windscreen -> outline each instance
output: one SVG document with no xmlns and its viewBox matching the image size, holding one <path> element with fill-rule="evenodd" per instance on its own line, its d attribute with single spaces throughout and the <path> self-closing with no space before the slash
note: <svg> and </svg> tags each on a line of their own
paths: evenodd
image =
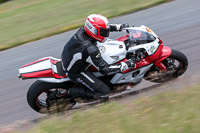
<svg viewBox="0 0 200 133">
<path fill-rule="evenodd" d="M 129 43 L 133 45 L 138 45 L 152 42 L 157 38 L 155 37 L 151 34 L 147 32 L 142 31 L 133 29 L 127 29 L 127 31 L 129 34 Z"/>
</svg>

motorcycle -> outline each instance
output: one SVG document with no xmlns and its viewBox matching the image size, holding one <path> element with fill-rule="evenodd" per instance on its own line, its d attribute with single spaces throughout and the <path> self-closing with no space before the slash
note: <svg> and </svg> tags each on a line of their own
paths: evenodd
<svg viewBox="0 0 200 133">
<path fill-rule="evenodd" d="M 105 76 L 100 73 L 95 65 L 91 64 L 88 68 L 93 74 L 99 78 L 111 88 L 110 96 L 120 93 L 128 88 L 132 87 L 140 83 L 143 78 L 148 81 L 152 82 L 161 83 L 167 82 L 176 78 L 180 77 L 186 70 L 188 66 L 188 60 L 186 56 L 181 52 L 170 48 L 164 45 L 161 39 L 149 28 L 146 26 L 142 25 L 139 27 L 129 27 L 123 29 L 127 34 L 115 40 L 111 39 L 108 39 L 104 42 L 97 42 L 96 46 L 98 47 L 101 53 L 103 59 L 109 64 L 117 64 L 121 62 L 125 62 L 128 60 L 134 60 L 136 63 L 136 67 L 128 69 L 120 73 Z M 67 100 L 66 96 L 69 88 L 73 88 L 79 85 L 75 83 L 68 78 L 67 73 L 63 69 L 61 60 L 53 57 L 45 57 L 34 62 L 21 66 L 19 70 L 19 78 L 24 79 L 38 79 L 29 87 L 27 94 L 27 101 L 30 107 L 34 110 L 41 113 L 46 113 L 54 111 L 64 110 L 68 110 L 72 108 L 76 103 L 85 102 L 91 102 L 84 99 L 75 99 Z"/>
</svg>

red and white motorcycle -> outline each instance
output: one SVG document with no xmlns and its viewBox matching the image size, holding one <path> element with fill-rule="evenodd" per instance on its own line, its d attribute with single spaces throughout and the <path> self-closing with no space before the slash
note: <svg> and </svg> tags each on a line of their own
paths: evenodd
<svg viewBox="0 0 200 133">
<path fill-rule="evenodd" d="M 166 82 L 182 75 L 186 70 L 188 66 L 188 61 L 186 56 L 182 53 L 169 47 L 163 45 L 162 40 L 150 29 L 143 25 L 139 27 L 131 27 L 123 29 L 127 34 L 121 37 L 116 40 L 109 39 L 102 43 L 96 42 L 98 47 L 104 60 L 109 64 L 115 64 L 132 59 L 136 61 L 136 67 L 131 69 L 126 70 L 121 73 L 117 73 L 112 75 L 107 76 L 103 76 L 97 69 L 93 63 L 87 68 L 91 71 L 111 88 L 111 92 L 110 95 L 115 95 L 113 94 L 119 93 L 127 89 L 127 87 L 140 83 L 143 78 L 148 81 L 160 83 Z M 62 69 L 62 65 L 61 60 L 51 57 L 46 57 L 20 67 L 19 72 L 19 77 L 23 79 L 32 79 L 34 78 L 38 80 L 32 84 L 27 93 L 27 99 L 28 103 L 32 109 L 38 112 L 45 113 L 49 111 L 59 110 L 59 106 L 66 110 L 71 108 L 75 105 L 77 101 L 80 102 L 80 99 L 66 100 L 67 90 L 78 85 L 73 82 L 67 77 L 67 73 Z"/>
</svg>

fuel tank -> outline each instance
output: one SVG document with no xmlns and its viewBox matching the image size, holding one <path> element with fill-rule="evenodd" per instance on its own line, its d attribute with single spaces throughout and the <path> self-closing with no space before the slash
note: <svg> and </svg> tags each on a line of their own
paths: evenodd
<svg viewBox="0 0 200 133">
<path fill-rule="evenodd" d="M 97 42 L 97 47 L 99 48 L 102 58 L 109 64 L 113 64 L 125 58 L 126 56 L 126 51 L 127 53 L 126 48 L 124 42 L 120 41 L 112 40 L 113 39 L 109 39 L 104 42 L 103 43 Z"/>
</svg>

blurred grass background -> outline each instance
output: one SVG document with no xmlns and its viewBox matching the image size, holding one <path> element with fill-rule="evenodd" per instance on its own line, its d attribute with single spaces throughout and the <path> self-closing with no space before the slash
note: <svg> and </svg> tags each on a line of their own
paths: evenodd
<svg viewBox="0 0 200 133">
<path fill-rule="evenodd" d="M 6 2 L 10 0 L 8 0 L 0 0 L 0 4 Z"/>
<path fill-rule="evenodd" d="M 164 92 L 158 95 L 151 97 L 141 98 L 135 101 L 127 100 L 129 101 L 125 103 L 115 102 L 107 103 L 98 107 L 75 113 L 71 116 L 59 117 L 53 117 L 42 122 L 37 124 L 29 133 L 91 133 L 89 132 L 96 133 L 200 133 L 200 104 L 196 101 L 200 101 L 200 85 L 190 88 L 177 90 L 175 88 L 173 89 L 177 91 L 169 92 Z"/>
<path fill-rule="evenodd" d="M 5 49 L 19 45 L 28 42 L 36 40 L 56 34 L 72 29 L 82 26 L 86 18 L 90 14 L 95 13 L 104 15 L 109 18 L 117 16 L 128 13 L 137 11 L 169 0 L 11 0 L 0 5 L 0 51 Z"/>
</svg>

